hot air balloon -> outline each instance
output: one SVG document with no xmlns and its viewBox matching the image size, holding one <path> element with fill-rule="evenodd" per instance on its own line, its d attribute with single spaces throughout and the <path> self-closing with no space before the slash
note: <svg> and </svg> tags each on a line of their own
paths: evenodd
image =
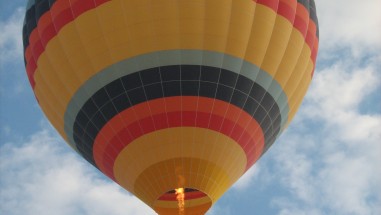
<svg viewBox="0 0 381 215">
<path fill-rule="evenodd" d="M 79 0 L 28 0 L 23 30 L 24 54 L 27 74 L 37 100 L 44 113 L 66 142 L 85 159 L 111 179 L 143 201 L 159 214 L 203 214 L 265 153 L 291 121 L 301 103 L 313 76 L 318 46 L 318 23 L 313 0 Z"/>
</svg>

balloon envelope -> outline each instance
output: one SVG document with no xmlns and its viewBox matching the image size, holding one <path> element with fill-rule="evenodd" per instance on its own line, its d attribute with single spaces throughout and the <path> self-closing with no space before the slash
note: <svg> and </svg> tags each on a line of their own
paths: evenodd
<svg viewBox="0 0 381 215">
<path fill-rule="evenodd" d="M 313 0 L 141 0 L 28 0 L 23 31 L 24 52 L 27 74 L 39 104 L 51 123 L 74 150 L 110 178 L 135 195 L 160 214 L 179 214 L 176 188 L 185 188 L 184 214 L 204 214 L 223 194 L 234 183 L 264 154 L 290 122 L 300 105 L 310 83 L 314 70 L 318 46 L 318 24 Z"/>
</svg>

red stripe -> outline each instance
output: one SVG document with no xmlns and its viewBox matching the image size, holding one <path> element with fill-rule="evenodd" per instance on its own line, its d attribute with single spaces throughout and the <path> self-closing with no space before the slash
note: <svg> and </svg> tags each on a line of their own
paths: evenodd
<svg viewBox="0 0 381 215">
<path fill-rule="evenodd" d="M 251 132 L 255 133 L 255 136 L 262 136 L 263 134 L 261 129 L 259 128 L 254 131 L 249 131 L 235 124 L 235 122 L 225 119 L 223 117 L 207 113 L 197 112 L 172 112 L 170 113 L 165 113 L 158 115 L 151 116 L 136 122 L 126 127 L 117 133 L 113 138 L 109 140 L 104 152 L 103 151 L 103 156 L 107 156 L 107 158 L 103 160 L 103 166 L 113 167 L 115 160 L 121 151 L 132 141 L 146 134 L 159 130 L 167 128 L 180 127 L 180 126 L 205 128 L 223 133 L 236 141 L 242 148 L 245 151 L 247 159 L 247 169 L 254 164 L 262 151 L 264 141 L 262 137 L 258 139 L 253 137 Z M 153 119 L 155 121 L 165 118 L 167 118 L 169 122 L 169 127 L 154 127 Z M 196 126 L 195 118 L 202 118 L 210 119 L 210 124 L 198 122 Z M 113 176 L 113 168 L 109 168 L 102 171 L 109 176 Z M 179 125 L 179 119 L 182 118 L 182 125 Z M 94 151 L 96 151 L 94 146 Z"/>
<path fill-rule="evenodd" d="M 157 99 L 141 103 L 120 113 L 119 112 L 119 117 L 114 117 L 110 120 L 111 124 L 106 124 L 102 129 L 102 136 L 97 135 L 97 138 L 102 138 L 103 142 L 113 137 L 116 131 L 117 132 L 125 126 L 147 117 L 151 114 L 156 115 L 167 112 L 188 111 L 198 111 L 208 113 L 212 112 L 217 115 L 224 116 L 233 121 L 235 120 L 243 126 L 251 126 L 250 122 L 253 118 L 245 112 L 244 112 L 239 108 L 222 101 L 203 97 L 191 96 L 183 96 L 185 97 L 175 96 L 177 97 L 172 97 Z M 158 126 L 168 126 L 166 117 L 165 119 L 155 122 Z M 199 122 L 205 120 L 207 124 L 209 120 L 208 118 L 202 119 L 199 118 L 194 121 Z M 95 143 L 98 142 L 96 138 Z"/>
<path fill-rule="evenodd" d="M 92 0 L 71 0 L 72 9 L 73 15 L 74 13 L 74 18 L 76 18 L 82 14 L 83 13 L 95 7 L 95 2 Z"/>
<path fill-rule="evenodd" d="M 113 179 L 113 164 L 120 151 L 131 142 L 142 135 L 161 129 L 184 126 L 205 128 L 220 132 L 230 137 L 240 145 L 247 155 L 247 168 L 254 164 L 261 154 L 264 144 L 264 138 L 262 130 L 259 124 L 249 115 L 239 108 L 225 102 L 208 98 L 189 96 L 185 97 L 172 97 L 153 100 L 136 105 L 133 107 L 125 110 L 114 117 L 104 126 L 98 134 L 94 142 L 93 149 L 93 156 L 98 167 L 107 175 Z M 187 103 L 195 104 L 189 106 L 183 105 Z M 181 100 L 183 106 L 179 105 Z M 250 151 L 254 153 L 247 153 Z"/>
<path fill-rule="evenodd" d="M 127 125 L 128 125 L 152 115 L 158 115 L 166 112 L 189 111 L 197 111 L 207 113 L 212 113 L 220 116 L 224 116 L 232 121 L 235 121 L 242 126 L 252 130 L 257 129 L 257 123 L 248 123 L 252 121 L 252 117 L 239 108 L 222 101 L 203 97 L 190 96 L 182 97 L 178 96 L 176 97 L 162 98 L 153 100 L 136 105 L 132 108 L 127 109 L 120 113 L 117 117 L 113 117 L 102 129 L 102 135 L 96 136 L 95 144 L 97 144 L 98 138 L 101 143 L 106 142 L 114 136 L 116 131 L 117 132 L 122 129 Z M 170 127 L 167 123 L 167 118 L 164 118 L 155 122 L 157 127 Z M 196 123 L 203 123 L 202 120 L 209 124 L 209 118 L 195 118 Z M 100 143 L 99 148 L 102 152 L 105 146 Z"/>
<path fill-rule="evenodd" d="M 31 33 L 29 39 L 29 46 L 27 47 L 25 52 L 32 52 L 34 59 L 26 57 L 26 61 L 27 63 L 26 67 L 27 73 L 33 89 L 35 85 L 35 82 L 33 77 L 37 67 L 36 63 L 41 54 L 45 51 L 46 44 L 67 24 L 73 21 L 75 16 L 76 17 L 110 0 L 82 0 L 78 1 L 70 0 L 72 1 L 64 0 L 57 0 L 50 9 L 50 10 L 43 14 L 40 19 L 37 26 Z M 70 5 L 74 2 L 73 7 Z"/>
<path fill-rule="evenodd" d="M 38 59 L 41 54 L 44 50 L 44 49 L 41 42 L 38 31 L 36 30 L 35 32 L 34 30 L 30 36 L 30 40 L 32 44 L 31 49 L 33 57 L 35 62 L 37 62 Z"/>
<path fill-rule="evenodd" d="M 50 10 L 52 17 L 52 18 L 56 31 L 59 32 L 62 28 L 64 26 L 68 23 L 72 21 L 74 19 L 73 14 L 71 8 L 70 1 L 66 1 L 60 0 L 62 1 L 56 1 L 56 2 L 52 7 Z"/>
<path fill-rule="evenodd" d="M 30 83 L 33 88 L 35 85 L 35 81 L 33 75 L 33 71 L 37 68 L 36 61 L 35 63 L 34 59 L 30 58 L 30 60 L 28 64 L 26 66 L 27 75 Z"/>
<path fill-rule="evenodd" d="M 292 24 L 293 23 L 295 18 L 295 14 L 296 10 L 286 3 L 284 2 L 279 2 L 279 5 L 277 13 L 282 16 L 289 20 Z"/>
<path fill-rule="evenodd" d="M 308 30 L 308 24 L 310 21 L 312 22 L 309 17 L 309 13 L 308 11 L 303 4 L 299 3 L 297 5 L 296 16 L 294 22 L 294 27 L 298 29 L 300 31 L 304 38 L 306 38 L 307 28 Z"/>
<path fill-rule="evenodd" d="M 37 67 L 36 63 L 42 52 L 44 52 L 46 45 L 60 30 L 64 26 L 69 23 L 74 19 L 87 11 L 111 0 L 73 0 L 69 1 L 65 0 L 57 0 L 50 10 L 41 17 L 47 16 L 51 17 L 46 19 L 53 23 L 45 23 L 44 28 L 40 30 L 41 20 L 40 19 L 36 29 L 33 30 L 29 38 L 31 44 L 26 48 L 26 52 L 30 51 L 30 46 L 33 53 L 34 59 L 26 57 L 27 66 L 26 66 L 29 79 L 33 89 L 35 85 L 34 77 L 34 73 Z M 316 33 L 311 32 L 307 33 L 308 26 L 312 24 L 312 23 L 316 25 L 313 21 L 309 19 L 309 15 L 307 9 L 302 4 L 298 3 L 296 14 L 296 18 L 292 8 L 282 1 L 276 0 L 258 0 L 253 2 L 256 2 L 266 6 L 288 19 L 291 23 L 294 23 L 294 27 L 298 29 L 306 39 L 306 43 L 311 47 L 311 43 L 316 39 Z M 38 35 L 38 39 L 33 39 L 33 34 Z"/>
<path fill-rule="evenodd" d="M 48 11 L 42 16 L 41 17 L 39 21 L 38 30 L 41 40 L 43 47 L 45 48 L 47 44 L 57 33 L 57 32 L 53 24 L 51 15 L 50 11 Z"/>
<path fill-rule="evenodd" d="M 185 201 L 186 200 L 190 200 L 193 199 L 202 198 L 206 196 L 206 194 L 202 192 L 198 191 L 194 191 L 190 192 L 186 192 L 184 196 Z M 165 201 L 177 201 L 177 195 L 174 193 L 167 193 L 158 198 L 158 200 Z"/>
<path fill-rule="evenodd" d="M 314 66 L 316 62 L 317 46 L 315 52 L 313 42 L 318 39 L 316 33 L 316 24 L 309 16 L 309 12 L 302 3 L 297 3 L 296 10 L 290 6 L 292 3 L 292 1 L 286 0 L 257 0 L 256 2 L 259 4 L 265 5 L 273 10 L 290 21 L 297 30 L 302 34 L 305 39 L 305 41 L 310 48 L 312 53 L 310 58 L 314 62 Z"/>
<path fill-rule="evenodd" d="M 273 12 L 277 12 L 279 3 L 279 0 L 258 0 L 256 1 L 259 5 L 260 4 L 264 5 L 272 9 L 273 10 L 275 11 Z"/>
</svg>

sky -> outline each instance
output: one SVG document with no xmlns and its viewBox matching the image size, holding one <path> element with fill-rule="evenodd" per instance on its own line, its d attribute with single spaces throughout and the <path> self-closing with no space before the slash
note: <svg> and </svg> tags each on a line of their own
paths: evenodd
<svg viewBox="0 0 381 215">
<path fill-rule="evenodd" d="M 266 215 L 270 214 L 287 215 L 301 215 L 305 214 L 318 215 L 328 214 L 343 215 L 379 215 L 381 210 L 381 32 L 381 0 L 315 0 L 320 28 L 320 44 L 316 70 L 309 90 L 298 113 L 288 128 L 264 156 L 213 206 L 207 215 Z M 141 214 L 148 215 L 155 214 L 149 207 L 108 179 L 69 148 L 46 119 L 39 108 L 27 79 L 23 61 L 21 31 L 26 0 L 0 0 L 0 214 L 17 215 L 65 215 L 69 214 L 88 215 L 108 214 L 112 215 Z"/>
</svg>

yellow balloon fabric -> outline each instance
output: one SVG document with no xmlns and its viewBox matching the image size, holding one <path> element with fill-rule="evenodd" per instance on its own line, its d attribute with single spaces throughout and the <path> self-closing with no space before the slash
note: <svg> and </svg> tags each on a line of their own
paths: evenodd
<svg viewBox="0 0 381 215">
<path fill-rule="evenodd" d="M 27 74 L 39 104 L 49 120 L 69 145 L 88 161 L 111 179 L 138 197 L 159 214 L 203 214 L 265 153 L 291 121 L 301 103 L 313 76 L 318 48 L 319 34 L 314 0 L 117 0 L 28 0 L 23 29 L 24 55 Z M 184 209 L 179 209 L 177 188 L 184 188 Z"/>
</svg>

